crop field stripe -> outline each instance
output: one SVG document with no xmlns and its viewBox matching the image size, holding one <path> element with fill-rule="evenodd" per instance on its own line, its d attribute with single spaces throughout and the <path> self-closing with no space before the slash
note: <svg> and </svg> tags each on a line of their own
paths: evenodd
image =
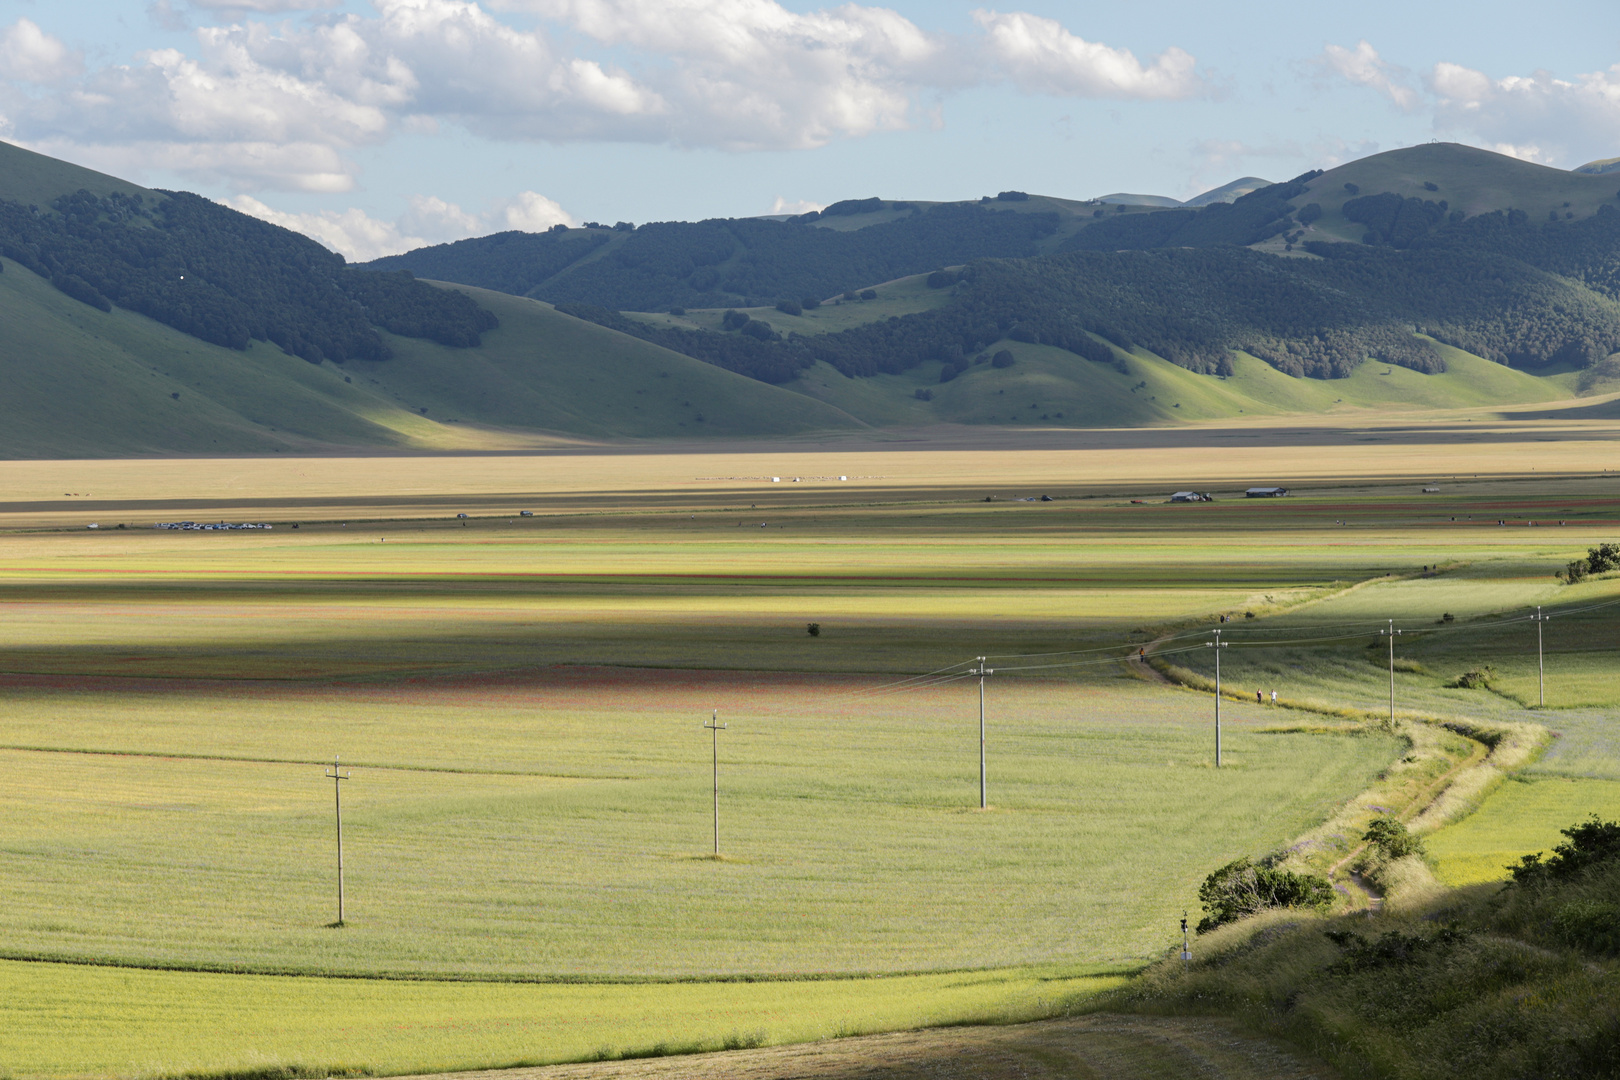
<svg viewBox="0 0 1620 1080">
<path fill-rule="evenodd" d="M 104 757 L 218 761 L 251 764 L 295 765 L 316 768 L 330 766 L 330 762 L 324 760 L 139 750 L 57 747 L 38 745 L 0 744 L 0 750 L 47 754 L 100 756 Z M 434 774 L 507 776 L 581 780 L 633 780 L 634 776 L 619 776 L 463 767 L 417 766 L 350 760 L 343 767 Z"/>
</svg>

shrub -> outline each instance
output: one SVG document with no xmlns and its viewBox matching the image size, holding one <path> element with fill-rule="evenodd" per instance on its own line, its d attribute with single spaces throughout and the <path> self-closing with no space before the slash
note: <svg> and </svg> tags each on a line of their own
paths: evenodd
<svg viewBox="0 0 1620 1080">
<path fill-rule="evenodd" d="M 722 321 L 723 328 L 727 330 L 739 330 L 749 322 L 749 316 L 744 313 L 733 310 L 727 310 L 724 315 Z"/>
<path fill-rule="evenodd" d="M 942 269 L 932 272 L 926 280 L 927 286 L 932 289 L 946 288 L 956 283 L 959 275 Z"/>
<path fill-rule="evenodd" d="M 1009 350 L 1003 349 L 995 353 L 990 362 L 993 368 L 1004 369 L 1011 366 L 1016 361 L 1013 355 Z"/>
<path fill-rule="evenodd" d="M 1209 875 L 1199 889 L 1199 900 L 1206 914 L 1197 927 L 1197 933 L 1201 935 L 1228 923 L 1270 909 L 1299 907 L 1324 910 L 1333 903 L 1334 891 L 1327 879 L 1318 875 L 1300 874 L 1253 862 L 1246 857 L 1227 864 Z"/>
<path fill-rule="evenodd" d="M 1600 953 L 1620 953 L 1620 904 L 1593 900 L 1577 900 L 1558 909 L 1550 920 L 1553 936 L 1567 945 Z"/>
<path fill-rule="evenodd" d="M 750 319 L 741 328 L 741 333 L 763 341 L 775 340 L 779 337 L 770 324 L 762 321 Z"/>
<path fill-rule="evenodd" d="M 861 291 L 859 295 L 861 300 L 869 301 L 877 299 L 877 294 L 875 290 L 870 288 Z"/>
<path fill-rule="evenodd" d="M 1495 673 L 1491 666 L 1486 665 L 1481 668 L 1470 670 L 1457 677 L 1453 682 L 1448 685 L 1454 688 L 1471 689 L 1489 689 Z"/>
<path fill-rule="evenodd" d="M 1318 203 L 1312 202 L 1301 208 L 1297 214 L 1297 219 L 1301 225 L 1308 225 L 1322 217 L 1323 213 L 1322 207 Z"/>
<path fill-rule="evenodd" d="M 669 309 L 669 315 L 678 317 L 686 315 L 686 310 L 682 307 L 677 306 Z"/>
<path fill-rule="evenodd" d="M 1620 567 L 1620 545 L 1605 543 L 1590 549 L 1586 561 L 1589 572 L 1595 574 L 1601 574 Z"/>
<path fill-rule="evenodd" d="M 1386 858 L 1392 860 L 1416 854 L 1424 855 L 1424 847 L 1421 841 L 1410 833 L 1405 824 L 1394 816 L 1385 815 L 1372 819 L 1362 839 L 1372 845 Z"/>
<path fill-rule="evenodd" d="M 1566 568 L 1556 575 L 1568 584 L 1576 584 L 1585 579 L 1588 572 L 1588 565 L 1586 559 L 1576 559 L 1567 564 Z"/>
<path fill-rule="evenodd" d="M 914 392 L 914 396 L 917 400 L 926 401 L 930 401 L 934 398 L 931 390 L 926 388 L 919 388 Z"/>
<path fill-rule="evenodd" d="M 1438 622 L 1440 624 L 1452 624 L 1455 620 L 1455 616 L 1451 613 L 1447 612 L 1442 615 Z"/>
<path fill-rule="evenodd" d="M 1620 822 L 1603 822 L 1595 815 L 1586 822 L 1560 830 L 1569 840 L 1556 846 L 1552 856 L 1544 860 L 1540 852 L 1522 857 L 1519 865 L 1509 867 L 1513 880 L 1521 884 L 1540 884 L 1550 880 L 1569 880 L 1590 867 L 1612 860 L 1620 859 Z"/>
<path fill-rule="evenodd" d="M 815 622 L 811 622 L 807 624 L 807 632 L 809 636 L 818 637 L 821 632 L 820 624 Z"/>
<path fill-rule="evenodd" d="M 813 297 L 807 297 L 800 302 L 801 306 L 804 310 L 813 310 L 821 307 L 821 301 Z"/>
<path fill-rule="evenodd" d="M 995 198 L 999 201 L 1026 201 L 1030 198 L 1026 192 L 1014 190 L 1000 192 Z"/>
<path fill-rule="evenodd" d="M 783 299 L 776 304 L 776 309 L 786 314 L 793 316 L 797 316 L 802 314 L 803 310 L 802 306 L 796 301 L 789 299 Z"/>
</svg>

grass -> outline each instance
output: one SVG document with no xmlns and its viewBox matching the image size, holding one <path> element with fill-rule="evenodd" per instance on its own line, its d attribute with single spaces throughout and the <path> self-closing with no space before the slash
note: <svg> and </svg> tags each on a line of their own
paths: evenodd
<svg viewBox="0 0 1620 1080">
<path fill-rule="evenodd" d="M 1610 580 L 1562 590 L 1549 571 L 1620 527 L 1615 478 L 1518 479 L 1591 451 L 1584 434 L 1558 443 L 1484 425 L 1501 443 L 1341 445 L 1316 434 L 1212 454 L 1196 429 L 1161 446 L 1006 452 L 827 446 L 778 453 L 387 460 L 6 463 L 0 470 L 14 503 L 0 509 L 0 688 L 7 702 L 0 947 L 8 956 L 309 974 L 305 978 L 73 967 L 61 979 L 151 978 L 159 1026 L 132 1028 L 113 1074 L 347 1065 L 385 1071 L 447 1061 L 472 1064 L 709 1046 L 765 1029 L 771 1042 L 850 1027 L 1041 1014 L 1062 995 L 1024 987 L 1030 965 L 1062 960 L 1064 978 L 1157 955 L 1211 867 L 1306 838 L 1339 852 L 1370 791 L 1421 789 L 1439 769 L 1388 738 L 1238 701 L 1224 708 L 1232 770 L 1209 769 L 1209 698 L 1144 682 L 1091 654 L 995 657 L 989 688 L 990 813 L 976 812 L 976 692 L 968 682 L 870 699 L 847 694 L 982 653 L 1058 653 L 1211 628 L 1217 612 L 1237 614 L 1232 636 L 1275 640 L 1227 651 L 1228 686 L 1376 709 L 1386 677 L 1362 630 L 1391 613 L 1415 629 L 1453 611 L 1452 631 L 1402 639 L 1401 708 L 1501 722 L 1526 718 L 1512 657 L 1524 629 L 1498 613 L 1538 602 L 1579 606 L 1613 597 Z M 258 987 L 345 986 L 382 1004 L 336 1030 L 384 1032 L 375 1016 L 424 1017 L 424 1041 L 348 1056 L 289 995 L 234 1027 L 219 1020 L 223 978 Z M 1604 725 L 1606 616 L 1549 624 L 1590 670 L 1579 704 L 1544 717 L 1564 736 L 1535 768 L 1602 776 L 1615 759 Z M 1335 476 L 1280 502 L 1233 499 L 1191 507 L 1131 501 L 1177 475 L 1214 477 L 1263 468 L 1282 452 L 1299 475 Z M 274 533 L 185 534 L 59 528 L 87 516 L 200 517 L 218 512 L 280 520 Z M 350 926 L 332 930 L 330 794 L 319 763 L 336 752 L 357 771 L 345 790 Z M 663 1025 L 660 1001 L 786 1001 L 797 987 L 834 987 L 798 1029 L 729 1005 L 714 1018 Z M 1440 476 L 1441 494 L 1365 478 L 1421 452 L 1428 464 L 1469 461 L 1484 478 Z M 710 860 L 708 741 L 699 724 L 721 709 L 722 850 Z M 1501 671 L 1504 692 L 1446 690 L 1462 659 Z M 84 997 L 25 1030 L 92 1023 L 104 998 Z M 75 1072 L 68 1049 L 28 1036 L 42 1073 Z M 319 974 L 577 982 L 320 981 Z M 49 987 L 59 966 L 6 963 L 4 977 Z M 1500 517 L 1565 517 L 1564 529 L 1487 526 Z M 513 1017 L 524 1008 L 565 1034 L 538 1040 Z M 932 971 L 939 984 L 836 976 Z M 1349 640 L 1309 641 L 1345 621 L 1361 628 Z M 1056 503 L 982 501 L 1050 491 Z M 660 982 L 722 975 L 770 983 Z M 1172 657 L 1199 668 L 1204 649 Z"/>
<path fill-rule="evenodd" d="M 1566 204 L 1578 218 L 1590 216 L 1602 205 L 1615 201 L 1614 177 L 1574 173 L 1454 143 L 1435 143 L 1369 156 L 1332 169 L 1311 183 L 1308 193 L 1294 201 L 1297 206 L 1316 201 L 1326 213 L 1306 231 L 1306 238 L 1359 242 L 1366 227 L 1342 218 L 1342 204 L 1354 197 L 1343 185 L 1356 183 L 1362 196 L 1388 191 L 1432 201 L 1446 200 L 1451 209 L 1462 209 L 1471 214 L 1514 208 L 1527 212 L 1532 221 L 1546 221 L 1549 210 L 1565 211 Z M 1432 192 L 1423 187 L 1426 182 L 1436 183 L 1438 190 Z M 1279 242 L 1258 247 L 1281 250 Z"/>
<path fill-rule="evenodd" d="M 413 983 L 142 971 L 0 961 L 0 1059 L 13 1077 L 280 1075 L 322 1077 L 353 1071 L 366 1075 L 490 1068 L 688 1053 L 737 1046 L 778 1044 L 938 1024 L 1008 1022 L 1049 1013 L 1055 1005 L 1119 984 L 1119 975 L 1076 969 L 1049 969 L 846 981 L 605 986 Z"/>
<path fill-rule="evenodd" d="M 1507 879 L 1507 867 L 1517 864 L 1522 855 L 1551 851 L 1564 840 L 1559 831 L 1594 814 L 1608 820 L 1620 820 L 1620 781 L 1546 777 L 1530 773 L 1502 786 L 1476 814 L 1425 839 L 1436 876 L 1446 885 L 1459 886 Z"/>
<path fill-rule="evenodd" d="M 1396 755 L 1393 740 L 1252 732 L 1253 718 L 1231 716 L 1228 772 L 1211 770 L 1207 719 L 1143 683 L 1100 692 L 999 684 L 991 692 L 990 814 L 976 812 L 975 697 L 969 686 L 850 704 L 841 682 L 660 676 L 598 671 L 398 687 L 98 686 L 76 680 L 32 692 L 10 687 L 8 735 L 19 743 L 102 752 L 2 751 L 9 837 L 0 865 L 11 887 L 0 925 L 0 954 L 275 970 L 645 978 L 723 974 L 826 974 L 1007 966 L 1063 957 L 1122 963 L 1150 956 L 1210 865 L 1281 845 L 1366 785 Z M 358 771 L 344 790 L 349 927 L 333 933 L 330 788 L 316 763 L 336 751 Z M 698 722 L 720 706 L 723 863 L 696 859 L 710 848 L 708 741 Z"/>
<path fill-rule="evenodd" d="M 0 365 L 10 391 L 0 409 L 0 454 L 10 457 L 87 457 L 160 453 L 271 454 L 363 447 L 435 451 L 527 447 L 559 442 L 559 437 L 645 437 L 779 435 L 861 426 L 854 419 L 806 398 L 558 313 L 538 302 L 480 291 L 479 300 L 503 320 L 479 349 L 451 349 L 415 339 L 389 338 L 396 357 L 389 362 L 311 365 L 262 342 L 243 352 L 212 346 L 120 308 L 106 314 L 71 299 L 9 260 L 0 276 L 0 319 L 8 344 Z"/>
</svg>

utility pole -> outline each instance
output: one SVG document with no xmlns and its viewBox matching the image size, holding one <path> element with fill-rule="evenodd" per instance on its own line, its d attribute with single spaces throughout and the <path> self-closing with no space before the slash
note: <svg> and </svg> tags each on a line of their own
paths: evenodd
<svg viewBox="0 0 1620 1080">
<path fill-rule="evenodd" d="M 993 673 L 993 669 L 985 668 L 986 657 L 977 657 L 978 667 L 969 672 L 978 676 L 979 694 L 979 753 L 980 809 L 987 809 L 986 759 L 985 744 L 985 676 Z"/>
<path fill-rule="evenodd" d="M 1229 643 L 1225 643 L 1220 640 L 1221 630 L 1213 630 L 1214 642 L 1205 643 L 1206 647 L 1213 647 L 1215 651 L 1216 688 L 1215 695 L 1215 763 L 1217 768 L 1222 767 L 1222 744 L 1221 715 L 1220 711 L 1221 703 L 1220 649 L 1227 647 Z"/>
<path fill-rule="evenodd" d="M 1395 677 L 1393 647 L 1394 637 L 1402 632 L 1393 628 L 1393 619 L 1388 620 L 1389 628 L 1384 632 L 1388 638 L 1389 703 L 1389 723 L 1393 729 L 1395 721 Z"/>
<path fill-rule="evenodd" d="M 1543 624 L 1551 616 L 1543 616 L 1541 605 L 1538 605 L 1534 619 L 1537 625 L 1538 635 L 1538 699 L 1539 707 L 1544 708 L 1545 704 L 1543 635 Z"/>
<path fill-rule="evenodd" d="M 713 854 L 719 856 L 719 835 L 718 826 L 719 822 L 718 803 L 718 731 L 727 729 L 727 725 L 718 724 L 717 709 L 715 709 L 710 723 L 705 723 L 704 728 L 712 731 L 712 781 L 713 803 Z"/>
<path fill-rule="evenodd" d="M 341 807 L 341 782 L 352 777 L 352 773 L 345 773 L 339 765 L 339 758 L 335 754 L 333 767 L 324 774 L 334 780 L 337 853 L 337 920 L 334 926 L 341 927 L 345 925 L 344 910 L 344 873 Z"/>
</svg>

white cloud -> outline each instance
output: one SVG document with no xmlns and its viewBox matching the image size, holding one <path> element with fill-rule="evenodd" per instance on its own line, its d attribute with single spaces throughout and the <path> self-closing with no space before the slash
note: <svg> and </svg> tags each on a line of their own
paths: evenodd
<svg viewBox="0 0 1620 1080">
<path fill-rule="evenodd" d="M 1353 50 L 1334 44 L 1327 45 L 1317 62 L 1328 72 L 1354 84 L 1373 89 L 1389 98 L 1396 107 L 1408 112 L 1414 111 L 1421 104 L 1419 92 L 1413 84 L 1411 73 L 1404 68 L 1385 62 L 1367 40 L 1361 40 Z"/>
<path fill-rule="evenodd" d="M 19 18 L 16 22 L 0 31 L 0 79 L 41 84 L 53 83 L 79 75 L 84 68 L 81 55 L 71 51 L 58 39 L 44 32 L 37 24 L 26 18 Z"/>
<path fill-rule="evenodd" d="M 424 246 L 427 242 L 424 238 L 404 235 L 397 224 L 376 220 L 355 207 L 341 211 L 323 211 L 315 213 L 290 213 L 277 211 L 251 196 L 239 196 L 225 201 L 239 211 L 301 233 L 354 261 L 363 261 Z"/>
<path fill-rule="evenodd" d="M 542 232 L 557 224 L 578 224 L 557 202 L 538 193 L 527 190 L 510 199 L 497 201 L 486 214 L 474 214 L 436 196 L 412 195 L 406 212 L 393 222 L 373 218 L 358 208 L 310 213 L 281 212 L 251 196 L 243 195 L 226 200 L 227 204 L 240 211 L 309 236 L 352 261 L 361 262 L 429 245 L 505 230 Z"/>
<path fill-rule="evenodd" d="M 506 229 L 530 232 L 542 232 L 557 224 L 570 225 L 577 224 L 556 201 L 532 191 L 525 191 L 498 207 L 498 217 Z"/>
<path fill-rule="evenodd" d="M 327 6 L 326 0 L 191 0 L 193 9 L 229 15 L 230 24 L 198 28 L 191 48 L 154 50 L 93 72 L 49 94 L 11 95 L 4 111 L 16 138 L 75 148 L 75 158 L 107 157 L 227 183 L 237 190 L 343 191 L 354 186 L 356 149 L 385 142 L 399 130 L 430 131 L 445 122 L 493 139 L 650 142 L 726 150 L 795 149 L 938 122 L 939 92 L 1006 79 L 1033 93 L 1143 99 L 1187 98 L 1205 87 L 1188 54 L 1173 47 L 1144 64 L 1127 51 L 1083 40 L 1052 19 L 977 11 L 974 31 L 960 36 L 927 32 L 892 10 L 853 3 L 800 14 L 773 0 L 485 0 L 540 17 L 540 26 L 525 28 L 503 21 L 476 0 L 372 0 L 371 10 L 268 23 L 254 15 Z M 7 32 L 35 71 L 59 78 L 78 62 L 24 19 Z M 542 220 L 551 208 L 513 209 L 518 220 Z M 173 0 L 153 0 L 153 18 L 173 17 Z"/>
<path fill-rule="evenodd" d="M 1385 62 L 1368 42 L 1362 40 L 1354 50 L 1329 45 L 1318 61 L 1327 73 L 1379 92 L 1406 111 L 1428 110 L 1435 133 L 1465 140 L 1501 153 L 1538 163 L 1568 165 L 1590 158 L 1611 156 L 1620 140 L 1620 65 L 1563 79 L 1545 71 L 1497 78 L 1459 64 L 1443 61 L 1435 64 L 1418 89 L 1410 72 Z"/>
<path fill-rule="evenodd" d="M 826 204 L 819 203 L 803 200 L 788 200 L 781 196 L 777 196 L 774 201 L 772 207 L 768 213 L 772 215 L 790 214 L 797 215 L 824 209 Z"/>
<path fill-rule="evenodd" d="M 1471 134 L 1502 153 L 1546 164 L 1577 164 L 1589 157 L 1611 157 L 1620 138 L 1620 66 L 1563 80 L 1545 72 L 1493 79 L 1483 73 L 1451 63 L 1436 64 L 1429 81 L 1437 130 Z"/>
<path fill-rule="evenodd" d="M 251 12 L 260 13 L 275 13 L 302 10 L 325 9 L 339 6 L 342 0 L 188 0 L 193 7 L 214 10 L 221 10 L 237 13 Z"/>
<path fill-rule="evenodd" d="M 664 136 L 679 144 L 734 149 L 816 147 L 838 138 L 906 128 L 917 88 L 955 79 L 941 59 L 953 48 L 946 37 L 928 34 L 894 11 L 851 4 L 801 15 L 772 0 L 495 0 L 501 7 L 527 10 L 561 23 L 601 44 L 642 55 L 645 79 L 671 105 Z"/>
<path fill-rule="evenodd" d="M 1180 48 L 1170 47 L 1146 66 L 1129 51 L 1087 41 L 1073 34 L 1055 20 L 1024 13 L 1004 13 L 980 9 L 972 16 L 987 37 L 986 53 L 997 69 L 1020 88 L 1033 93 L 1061 96 L 1154 100 L 1191 98 L 1207 90 L 1206 83 L 1195 71 L 1195 58 Z"/>
</svg>

